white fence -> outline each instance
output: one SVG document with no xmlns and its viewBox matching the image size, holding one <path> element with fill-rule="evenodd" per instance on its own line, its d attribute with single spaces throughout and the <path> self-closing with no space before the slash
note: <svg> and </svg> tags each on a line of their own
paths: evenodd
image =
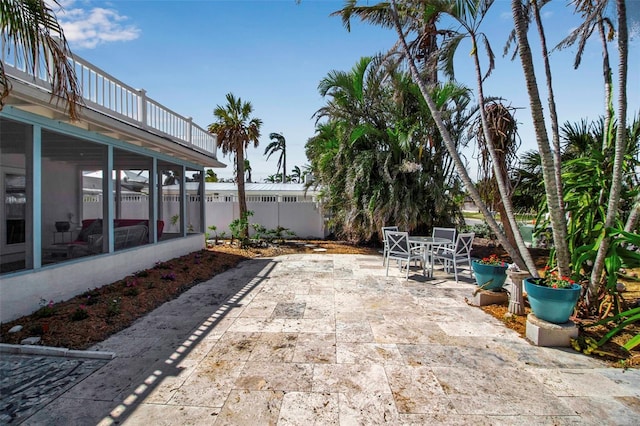
<svg viewBox="0 0 640 426">
<path fill-rule="evenodd" d="M 248 197 L 247 204 L 248 210 L 255 213 L 249 218 L 249 222 L 262 225 L 267 229 L 286 228 L 300 238 L 325 238 L 323 211 L 319 204 L 308 198 L 292 196 L 277 196 L 266 195 Z M 205 233 L 215 234 L 207 227 L 215 225 L 218 236 L 224 234 L 228 237 L 232 236 L 228 225 L 234 220 L 239 218 L 239 203 L 231 196 L 213 196 L 207 194 L 205 212 Z M 149 215 L 149 200 L 146 194 L 123 194 L 121 198 L 119 218 L 128 219 L 146 219 Z M 164 195 L 162 199 L 162 208 L 161 217 L 165 221 L 164 232 L 170 233 L 179 231 L 178 224 L 173 224 L 172 218 L 179 218 L 180 208 L 179 195 Z M 83 212 L 82 217 L 86 219 L 102 216 L 102 196 L 98 194 L 85 194 L 83 201 Z M 196 195 L 187 195 L 187 227 L 197 230 L 201 229 L 200 224 L 200 197 Z"/>
</svg>

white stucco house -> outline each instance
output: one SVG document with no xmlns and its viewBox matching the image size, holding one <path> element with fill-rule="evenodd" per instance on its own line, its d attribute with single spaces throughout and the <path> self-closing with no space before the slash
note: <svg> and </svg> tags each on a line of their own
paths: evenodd
<svg viewBox="0 0 640 426">
<path fill-rule="evenodd" d="M 70 59 L 78 78 L 84 100 L 79 121 L 70 121 L 64 110 L 64 103 L 52 98 L 47 76 L 31 75 L 10 49 L 2 49 L 1 57 L 13 89 L 0 114 L 0 194 L 4 203 L 0 211 L 0 321 L 5 322 L 37 310 L 41 299 L 59 301 L 68 299 L 91 288 L 102 286 L 161 261 L 173 258 L 203 248 L 206 225 L 204 194 L 204 168 L 225 167 L 217 160 L 215 137 L 185 117 L 149 98 L 143 90 L 137 90 L 77 56 Z M 143 197 L 131 190 L 136 182 L 133 178 L 141 174 L 147 176 L 148 191 Z M 186 178 L 197 179 L 195 192 L 187 193 Z M 168 195 L 163 184 L 169 178 L 178 186 Z M 94 176 L 92 191 L 86 191 L 84 175 Z M 168 201 L 177 212 L 168 217 L 165 205 Z M 145 209 L 133 209 L 130 204 L 142 201 Z"/>
</svg>

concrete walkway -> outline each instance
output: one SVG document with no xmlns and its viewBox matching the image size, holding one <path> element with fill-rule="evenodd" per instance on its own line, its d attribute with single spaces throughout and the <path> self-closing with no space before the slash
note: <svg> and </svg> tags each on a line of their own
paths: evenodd
<svg viewBox="0 0 640 426">
<path fill-rule="evenodd" d="M 116 352 L 116 358 L 99 365 L 64 391 L 11 424 L 40 425 L 344 425 L 402 424 L 489 425 L 640 425 L 640 370 L 620 370 L 569 350 L 534 347 L 492 317 L 464 302 L 475 286 L 468 279 L 457 284 L 441 274 L 430 280 L 414 274 L 407 282 L 395 266 L 387 279 L 380 256 L 318 254 L 285 256 L 242 262 L 238 267 L 197 286 L 91 349 Z"/>
</svg>

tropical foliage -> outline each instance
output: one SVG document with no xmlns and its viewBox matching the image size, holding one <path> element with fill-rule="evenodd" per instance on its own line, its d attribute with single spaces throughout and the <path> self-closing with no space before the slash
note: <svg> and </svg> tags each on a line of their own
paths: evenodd
<svg viewBox="0 0 640 426">
<path fill-rule="evenodd" d="M 282 184 L 287 182 L 286 173 L 286 141 L 285 137 L 281 134 L 272 132 L 269 136 L 272 141 L 265 149 L 264 154 L 269 159 L 271 155 L 280 152 L 278 159 L 276 176 L 280 176 Z M 282 173 L 279 172 L 282 170 Z"/>
<path fill-rule="evenodd" d="M 247 218 L 247 207 L 245 193 L 245 151 L 251 142 L 257 148 L 259 141 L 262 120 L 251 116 L 253 108 L 250 102 L 244 102 L 230 93 L 226 95 L 227 104 L 223 106 L 218 105 L 213 113 L 217 121 L 209 125 L 208 131 L 217 136 L 217 144 L 221 149 L 224 156 L 229 153 L 234 156 L 234 163 L 236 171 L 236 180 L 238 187 L 239 210 L 240 218 L 246 219 L 240 222 L 239 235 L 242 239 L 247 239 L 249 234 Z"/>
<path fill-rule="evenodd" d="M 327 99 L 327 104 L 316 113 L 317 122 L 316 135 L 307 142 L 306 150 L 316 182 L 322 189 L 326 206 L 332 214 L 330 225 L 337 236 L 353 241 L 368 241 L 384 226 L 391 223 L 411 231 L 462 222 L 458 201 L 462 198 L 459 182 L 454 177 L 451 161 L 446 154 L 440 137 L 416 86 L 396 64 L 381 57 L 363 57 L 350 72 L 332 71 L 319 83 L 319 93 Z M 434 87 L 433 94 L 446 117 L 447 124 L 457 136 L 459 145 L 464 141 L 464 128 L 469 119 L 465 111 L 469 101 L 468 92 L 464 87 L 450 84 Z"/>
<path fill-rule="evenodd" d="M 82 102 L 81 89 L 76 78 L 75 71 L 67 59 L 71 53 L 62 29 L 48 3 L 43 0 L 26 1 L 22 0 L 0 0 L 0 43 L 4 50 L 6 46 L 12 46 L 20 61 L 25 64 L 32 74 L 36 74 L 37 66 L 43 66 L 51 83 L 52 95 L 58 96 L 66 102 L 66 108 L 70 118 L 74 119 L 78 118 L 78 107 Z M 6 73 L 4 61 L 0 61 L 0 111 L 4 105 L 4 101 L 11 91 L 11 84 Z M 51 1 L 59 6 L 59 1 Z"/>
</svg>

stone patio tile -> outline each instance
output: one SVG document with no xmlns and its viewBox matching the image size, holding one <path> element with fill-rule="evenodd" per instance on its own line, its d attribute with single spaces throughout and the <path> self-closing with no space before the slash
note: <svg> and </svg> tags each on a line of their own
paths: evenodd
<svg viewBox="0 0 640 426">
<path fill-rule="evenodd" d="M 405 364 L 404 360 L 395 344 L 359 343 L 337 342 L 336 351 L 337 363 L 341 364 L 348 363 L 359 363 L 361 364 L 372 363 L 384 365 L 393 364 Z"/>
<path fill-rule="evenodd" d="M 432 413 L 447 413 L 454 410 L 453 405 L 441 387 L 431 369 L 427 367 L 417 366 L 395 365 L 386 365 L 385 369 L 398 412 L 403 414 Z"/>
<path fill-rule="evenodd" d="M 367 343 L 374 342 L 375 340 L 369 321 L 355 319 L 347 320 L 343 319 L 341 320 L 336 320 L 335 330 L 336 336 L 336 340 L 339 342 L 354 342 Z"/>
<path fill-rule="evenodd" d="M 561 399 L 555 396 L 531 375 L 519 368 L 505 367 L 486 369 L 443 367 L 431 367 L 442 388 L 459 414 L 492 415 L 566 415 L 571 416 L 576 414 Z"/>
<path fill-rule="evenodd" d="M 269 319 L 265 318 L 247 317 L 241 317 L 236 319 L 230 326 L 227 331 L 233 333 L 259 333 L 265 330 L 265 328 L 269 322 Z"/>
<path fill-rule="evenodd" d="M 498 341 L 505 351 L 511 351 L 515 354 L 517 361 L 526 365 L 530 368 L 563 368 L 586 369 L 601 368 L 606 365 L 600 360 L 588 357 L 570 348 L 555 348 L 534 346 L 522 339 L 499 339 Z"/>
<path fill-rule="evenodd" d="M 391 392 L 384 369 L 381 365 L 373 364 L 316 364 L 314 368 L 313 383 L 313 392 L 334 392 L 351 393 L 374 394 L 390 394 Z"/>
<path fill-rule="evenodd" d="M 476 337 L 480 336 L 491 337 L 501 337 L 510 335 L 515 332 L 505 327 L 495 324 L 484 322 L 485 323 L 456 321 L 457 322 L 440 322 L 438 325 L 448 336 L 463 336 Z"/>
<path fill-rule="evenodd" d="M 240 316 L 245 317 L 266 318 L 271 316 L 278 302 L 272 300 L 256 301 L 255 299 L 249 304 L 248 304 Z"/>
<path fill-rule="evenodd" d="M 210 327 L 203 336 L 203 340 L 218 340 L 231 326 L 235 321 L 237 317 L 219 316 L 215 314 L 206 319 L 202 324 Z"/>
<path fill-rule="evenodd" d="M 249 361 L 278 362 L 290 362 L 292 361 L 297 341 L 297 333 L 261 333 L 261 334 L 249 358 Z"/>
<path fill-rule="evenodd" d="M 182 354 L 180 358 L 161 360 L 156 363 L 157 367 L 153 370 L 162 372 L 168 366 L 172 366 L 174 374 L 170 375 L 163 374 L 149 386 L 149 391 L 145 398 L 145 402 L 152 403 L 168 403 L 178 389 L 196 370 L 200 363 L 207 355 L 215 343 L 213 340 L 207 340 L 197 343 L 189 352 Z"/>
<path fill-rule="evenodd" d="M 612 380 L 601 374 L 607 370 L 563 369 L 541 369 L 532 369 L 528 372 L 535 377 L 557 396 L 583 396 L 587 397 L 610 396 L 631 396 L 640 397 L 640 390 L 637 385 L 640 381 L 635 381 L 636 386 L 634 390 L 630 387 L 620 386 L 621 382 L 617 380 Z M 627 374 L 628 378 L 632 380 L 640 380 L 637 374 L 633 374 L 633 369 L 628 375 L 624 370 L 620 369 L 621 373 L 615 376 L 625 379 L 624 375 Z"/>
<path fill-rule="evenodd" d="M 311 391 L 311 387 L 313 374 L 313 364 L 291 363 L 246 362 L 235 383 L 234 389 L 259 390 L 305 391 Z"/>
<path fill-rule="evenodd" d="M 580 417 L 582 424 L 614 424 L 618 426 L 638 426 L 640 418 L 640 402 L 637 398 L 630 404 L 631 401 L 607 396 L 601 396 L 595 395 L 590 397 L 570 397 L 562 398 L 567 406 L 571 407 Z M 593 382 L 590 387 L 597 388 L 597 382 Z"/>
<path fill-rule="evenodd" d="M 339 408 L 340 424 L 345 425 L 380 425 L 399 424 L 399 416 L 394 403 L 392 395 L 387 393 L 374 393 L 370 392 L 360 393 L 347 392 L 349 393 L 339 393 Z"/>
<path fill-rule="evenodd" d="M 512 365 L 512 360 L 503 358 L 503 355 L 493 350 L 490 346 L 486 345 L 483 347 L 467 347 L 433 344 L 408 345 L 402 344 L 398 346 L 398 350 L 407 365 L 421 365 L 433 367 L 447 367 L 494 368 Z"/>
<path fill-rule="evenodd" d="M 286 332 L 315 333 L 335 333 L 335 319 L 327 317 L 326 318 L 310 319 L 306 318 L 296 319 L 285 319 L 284 324 L 283 331 Z"/>
<path fill-rule="evenodd" d="M 371 327 L 376 343 L 382 343 L 413 344 L 437 342 L 446 336 L 442 329 L 436 324 L 430 321 L 422 320 L 418 318 L 400 319 L 390 320 L 392 319 L 386 319 L 379 321 L 370 320 Z"/>
<path fill-rule="evenodd" d="M 180 405 L 210 407 L 222 407 L 225 402 L 228 398 L 229 392 L 234 388 L 235 382 L 244 366 L 244 362 L 225 360 L 214 360 L 205 358 L 175 392 L 168 404 L 172 406 Z"/>
<path fill-rule="evenodd" d="M 454 412 L 448 413 L 413 414 L 405 414 L 401 413 L 399 416 L 399 424 L 406 426 L 422 426 L 426 425 L 453 426 L 467 426 L 471 425 L 476 426 L 492 426 L 496 424 L 493 421 L 485 416 L 459 415 Z M 514 423 L 515 424 L 522 425 L 522 423 Z"/>
<path fill-rule="evenodd" d="M 640 369 L 636 368 L 632 369 L 610 368 L 605 368 L 603 367 L 594 371 L 597 373 L 613 381 L 619 386 L 627 388 L 623 390 L 626 395 L 632 395 L 640 398 Z"/>
<path fill-rule="evenodd" d="M 526 415 L 504 416 L 493 416 L 486 416 L 486 419 L 491 422 L 492 425 L 501 426 L 520 426 L 524 424 L 528 426 L 583 426 L 590 423 L 581 423 L 579 416 L 556 416 L 552 415 L 546 416 L 535 415 L 537 416 Z M 593 426 L 600 425 L 602 423 L 597 423 Z"/>
<path fill-rule="evenodd" d="M 244 426 L 269 425 L 275 425 L 278 419 L 281 405 L 285 393 L 281 391 L 259 391 L 233 390 L 216 419 L 215 425 L 219 426 L 223 425 Z"/>
<path fill-rule="evenodd" d="M 246 361 L 249 357 L 255 345 L 260 333 L 247 333 L 227 331 L 216 343 L 207 355 L 205 359 L 210 360 Z"/>
<path fill-rule="evenodd" d="M 293 362 L 312 363 L 336 363 L 336 345 L 335 334 L 331 333 L 299 333 L 293 358 Z"/>
<path fill-rule="evenodd" d="M 277 424 L 280 426 L 288 426 L 311 425 L 315 424 L 322 425 L 340 425 L 339 412 L 339 397 L 337 393 L 297 392 L 287 392 L 283 399 Z"/>
<path fill-rule="evenodd" d="M 135 407 L 131 414 L 126 417 L 126 425 L 143 425 L 166 426 L 180 425 L 201 426 L 211 426 L 216 420 L 219 409 L 206 407 L 178 406 L 170 406 L 148 403 L 144 403 Z"/>
</svg>

